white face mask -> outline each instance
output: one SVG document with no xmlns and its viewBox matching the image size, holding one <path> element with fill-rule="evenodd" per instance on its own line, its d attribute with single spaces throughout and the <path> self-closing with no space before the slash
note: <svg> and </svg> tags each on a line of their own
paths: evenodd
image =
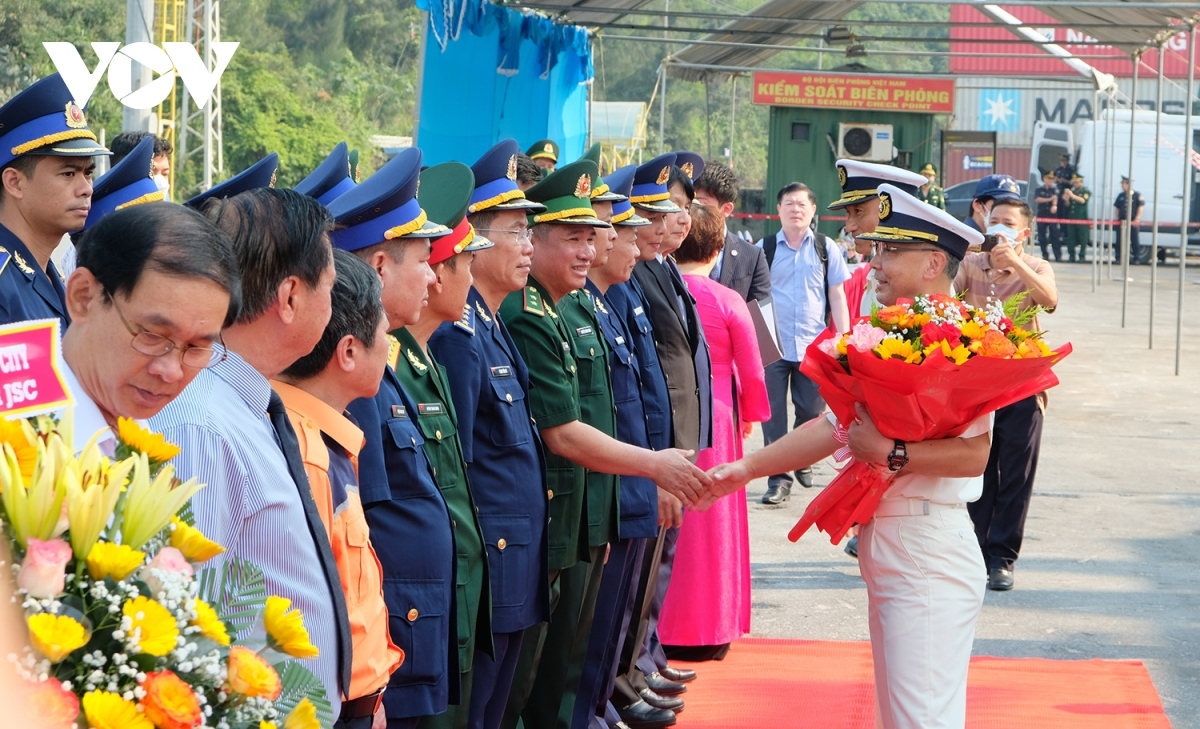
<svg viewBox="0 0 1200 729">
<path fill-rule="evenodd" d="M 1019 232 L 1017 229 L 1001 224 L 990 224 L 987 229 L 987 234 L 992 235 L 992 234 L 1004 236 L 1010 245 L 1016 245 Z"/>
<path fill-rule="evenodd" d="M 150 178 L 154 181 L 159 191 L 169 198 L 170 194 L 170 182 L 164 175 L 155 175 Z"/>
</svg>

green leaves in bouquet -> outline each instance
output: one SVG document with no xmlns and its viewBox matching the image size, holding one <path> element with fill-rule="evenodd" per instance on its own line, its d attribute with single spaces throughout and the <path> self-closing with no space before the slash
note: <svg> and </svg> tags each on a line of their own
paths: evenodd
<svg viewBox="0 0 1200 729">
<path fill-rule="evenodd" d="M 176 517 L 180 519 L 186 525 L 194 527 L 195 525 L 195 518 L 190 499 L 189 499 L 179 511 L 177 512 Z"/>
<path fill-rule="evenodd" d="M 323 683 L 310 671 L 295 661 L 283 661 L 274 666 L 280 677 L 283 692 L 274 704 L 282 717 L 288 715 L 302 699 L 307 698 L 313 703 L 322 726 L 331 726 L 333 722 L 332 707 L 327 697 Z"/>
<path fill-rule="evenodd" d="M 232 634 L 240 634 L 252 625 L 265 608 L 267 596 L 264 575 L 260 569 L 248 561 L 232 558 L 223 563 L 219 570 L 210 568 L 201 570 L 198 576 L 199 588 L 199 597 L 213 607 Z"/>
<path fill-rule="evenodd" d="M 1024 328 L 1034 320 L 1039 314 L 1044 312 L 1045 308 L 1039 305 L 1024 307 L 1024 301 L 1030 295 L 1029 290 L 1015 294 L 1006 301 L 1003 308 L 1005 316 L 1009 318 L 1015 326 Z"/>
</svg>

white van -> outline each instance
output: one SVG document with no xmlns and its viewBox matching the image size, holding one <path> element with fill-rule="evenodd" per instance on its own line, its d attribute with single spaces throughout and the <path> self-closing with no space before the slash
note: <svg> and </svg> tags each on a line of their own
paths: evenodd
<svg viewBox="0 0 1200 729">
<path fill-rule="evenodd" d="M 1130 110 L 1105 109 L 1099 121 L 1086 121 L 1078 124 L 1079 134 L 1075 141 L 1071 126 L 1047 122 L 1036 122 L 1030 166 L 1030 191 L 1040 186 L 1042 174 L 1058 166 L 1060 154 L 1071 154 L 1078 173 L 1082 175 L 1103 218 L 1112 218 L 1115 198 L 1121 192 L 1120 179 L 1130 171 L 1130 123 L 1134 123 L 1133 187 L 1145 199 L 1141 244 L 1146 249 L 1150 244 L 1150 224 L 1153 218 L 1156 112 L 1138 109 L 1135 117 Z M 1200 119 L 1194 119 L 1190 136 L 1185 134 L 1185 116 L 1176 114 L 1162 114 L 1162 136 L 1159 155 L 1159 247 L 1176 256 L 1180 243 L 1184 179 L 1185 138 L 1191 137 L 1193 149 L 1200 148 Z M 1193 152 L 1193 164 L 1188 166 L 1188 183 L 1192 186 L 1188 219 L 1193 224 L 1200 220 L 1200 169 L 1200 156 Z M 1200 235 L 1194 227 L 1190 232 L 1189 253 L 1200 254 Z M 1107 167 L 1109 150 L 1113 156 L 1111 170 Z M 1110 172 L 1109 185 L 1104 185 L 1105 172 Z"/>
</svg>

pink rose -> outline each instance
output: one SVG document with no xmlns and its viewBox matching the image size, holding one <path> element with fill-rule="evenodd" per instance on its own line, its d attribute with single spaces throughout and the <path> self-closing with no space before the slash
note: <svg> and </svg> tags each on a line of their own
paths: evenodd
<svg viewBox="0 0 1200 729">
<path fill-rule="evenodd" d="M 855 348 L 862 352 L 869 352 L 875 349 L 883 340 L 886 336 L 887 332 L 882 329 L 873 326 L 867 322 L 855 323 L 849 335 L 847 345 Z"/>
<path fill-rule="evenodd" d="M 831 337 L 822 341 L 818 346 L 818 350 L 834 358 L 838 358 L 837 344 L 841 337 Z"/>
<path fill-rule="evenodd" d="M 151 591 L 152 596 L 156 596 L 171 584 L 180 584 L 190 582 L 193 577 L 194 571 L 191 565 L 179 550 L 173 547 L 164 547 L 154 557 L 149 564 L 142 568 L 138 574 L 138 578 L 147 584 Z"/>
<path fill-rule="evenodd" d="M 18 577 L 18 586 L 34 598 L 52 598 L 62 593 L 65 585 L 65 569 L 73 554 L 70 545 L 60 539 L 44 541 L 31 537 L 27 541 L 27 549 Z"/>
</svg>

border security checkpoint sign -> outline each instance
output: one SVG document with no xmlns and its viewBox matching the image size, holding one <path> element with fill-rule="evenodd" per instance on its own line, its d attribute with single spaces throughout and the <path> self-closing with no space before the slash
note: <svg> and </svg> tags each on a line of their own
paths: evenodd
<svg viewBox="0 0 1200 729">
<path fill-rule="evenodd" d="M 61 355 L 60 350 L 59 320 L 52 319 L 22 322 L 0 326 L 0 416 L 8 419 L 58 411 L 71 404 L 72 400 L 60 370 Z"/>
<path fill-rule="evenodd" d="M 804 72 L 781 72 L 759 71 L 753 75 L 753 103 L 766 105 L 821 108 L 836 108 L 931 113 L 954 113 L 954 79 L 874 75 L 827 74 Z"/>
</svg>

